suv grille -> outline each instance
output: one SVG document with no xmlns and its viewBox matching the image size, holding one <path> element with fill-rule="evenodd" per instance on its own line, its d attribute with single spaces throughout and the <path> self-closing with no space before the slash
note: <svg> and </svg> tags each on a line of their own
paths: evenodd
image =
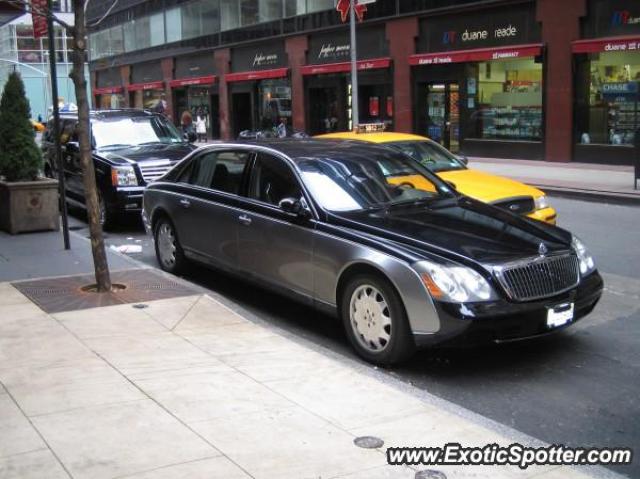
<svg viewBox="0 0 640 479">
<path fill-rule="evenodd" d="M 578 258 L 574 255 L 563 255 L 537 258 L 528 263 L 512 266 L 503 267 L 496 270 L 496 277 L 511 299 L 518 301 L 527 301 L 556 295 L 576 286 L 579 281 L 579 265 Z"/>
<path fill-rule="evenodd" d="M 512 198 L 508 200 L 494 202 L 493 205 L 501 208 L 516 214 L 525 215 L 530 213 L 535 210 L 535 205 L 533 197 L 519 197 L 517 198 Z"/>
<path fill-rule="evenodd" d="M 158 160 L 156 161 L 147 161 L 138 163 L 144 181 L 148 184 L 155 181 L 169 171 L 178 161 L 172 162 L 169 160 Z"/>
</svg>

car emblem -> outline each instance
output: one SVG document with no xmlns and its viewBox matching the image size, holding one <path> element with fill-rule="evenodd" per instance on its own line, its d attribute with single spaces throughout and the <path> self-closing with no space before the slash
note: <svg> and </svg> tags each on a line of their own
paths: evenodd
<svg viewBox="0 0 640 479">
<path fill-rule="evenodd" d="M 546 255 L 548 251 L 548 250 L 547 246 L 543 243 L 540 243 L 538 250 L 539 254 L 542 256 Z"/>
</svg>

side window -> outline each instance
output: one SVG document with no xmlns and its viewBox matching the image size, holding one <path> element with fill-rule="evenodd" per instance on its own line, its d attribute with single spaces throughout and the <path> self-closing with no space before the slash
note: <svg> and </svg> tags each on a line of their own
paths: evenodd
<svg viewBox="0 0 640 479">
<path fill-rule="evenodd" d="M 239 194 L 241 186 L 243 174 L 251 154 L 245 151 L 215 151 L 202 154 L 191 162 L 183 171 L 177 181 L 234 194 Z"/>
<path fill-rule="evenodd" d="M 302 191 L 299 183 L 290 166 L 280 159 L 272 156 L 260 153 L 256 161 L 252 170 L 249 188 L 249 197 L 257 200 L 277 206 L 282 199 L 292 197 L 298 199 L 302 198 Z"/>
</svg>

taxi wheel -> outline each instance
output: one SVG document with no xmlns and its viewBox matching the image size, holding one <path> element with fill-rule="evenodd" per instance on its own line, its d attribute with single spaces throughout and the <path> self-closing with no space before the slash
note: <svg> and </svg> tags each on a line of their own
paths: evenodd
<svg viewBox="0 0 640 479">
<path fill-rule="evenodd" d="M 385 366 L 397 364 L 409 358 L 415 352 L 415 346 L 405 310 L 399 295 L 391 283 L 381 276 L 370 274 L 360 274 L 350 279 L 343 291 L 341 305 L 341 315 L 346 333 L 353 347 L 361 357 L 372 363 Z"/>
</svg>

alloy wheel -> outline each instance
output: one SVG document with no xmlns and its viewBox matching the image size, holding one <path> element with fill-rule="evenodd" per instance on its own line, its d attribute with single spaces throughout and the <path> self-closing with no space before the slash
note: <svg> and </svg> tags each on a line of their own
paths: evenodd
<svg viewBox="0 0 640 479">
<path fill-rule="evenodd" d="M 392 321 L 390 309 L 384 296 L 376 287 L 368 284 L 363 284 L 356 288 L 351 297 L 349 311 L 349 315 L 350 323 L 356 339 L 361 346 L 367 350 L 374 353 L 379 353 L 385 349 L 391 340 L 392 328 Z"/>
<path fill-rule="evenodd" d="M 174 268 L 176 261 L 176 254 L 177 250 L 176 239 L 172 226 L 166 222 L 163 222 L 158 229 L 157 240 L 159 258 L 165 267 L 170 268 Z"/>
</svg>

